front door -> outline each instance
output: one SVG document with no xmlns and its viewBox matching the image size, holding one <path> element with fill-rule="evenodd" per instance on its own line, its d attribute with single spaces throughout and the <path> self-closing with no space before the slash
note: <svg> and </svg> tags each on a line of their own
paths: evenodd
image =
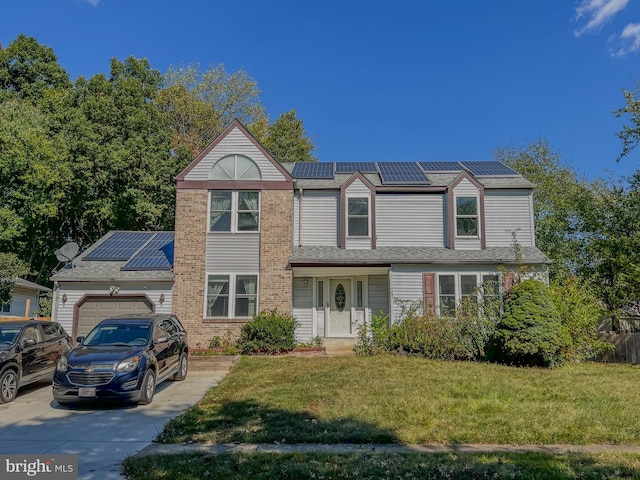
<svg viewBox="0 0 640 480">
<path fill-rule="evenodd" d="M 332 279 L 330 282 L 330 304 L 331 306 L 329 332 L 330 336 L 352 336 L 351 325 L 351 279 Z"/>
</svg>

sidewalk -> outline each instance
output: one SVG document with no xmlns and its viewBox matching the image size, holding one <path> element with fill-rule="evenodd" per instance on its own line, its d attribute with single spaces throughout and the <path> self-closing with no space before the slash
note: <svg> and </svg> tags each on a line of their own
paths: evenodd
<svg viewBox="0 0 640 480">
<path fill-rule="evenodd" d="M 507 445 L 494 444 L 452 445 L 407 445 L 385 444 L 204 444 L 194 443 L 192 444 L 152 444 L 137 453 L 135 457 L 159 454 L 173 454 L 197 452 L 215 455 L 230 453 L 319 453 L 336 454 L 360 452 L 393 453 L 421 453 L 425 454 L 442 453 L 452 453 L 465 454 L 498 452 L 511 453 L 534 453 L 555 454 L 578 453 L 631 453 L 640 454 L 640 446 L 614 445 Z"/>
</svg>

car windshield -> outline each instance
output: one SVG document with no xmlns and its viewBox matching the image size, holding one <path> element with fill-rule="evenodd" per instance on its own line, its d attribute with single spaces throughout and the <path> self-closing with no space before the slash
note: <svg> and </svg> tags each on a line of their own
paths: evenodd
<svg viewBox="0 0 640 480">
<path fill-rule="evenodd" d="M 0 350 L 9 348 L 16 339 L 21 329 L 20 327 L 10 326 L 0 326 Z"/>
<path fill-rule="evenodd" d="M 109 324 L 95 327 L 87 336 L 82 345 L 89 346 L 109 345 L 112 346 L 141 346 L 146 345 L 149 341 L 151 329 L 149 325 L 113 324 Z"/>
</svg>

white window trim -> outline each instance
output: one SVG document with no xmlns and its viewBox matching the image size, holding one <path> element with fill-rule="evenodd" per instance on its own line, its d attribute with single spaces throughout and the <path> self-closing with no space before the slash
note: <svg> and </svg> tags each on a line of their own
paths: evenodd
<svg viewBox="0 0 640 480">
<path fill-rule="evenodd" d="M 478 300 L 480 301 L 482 294 L 480 290 L 482 285 L 482 278 L 486 275 L 493 275 L 498 277 L 499 294 L 502 298 L 503 293 L 502 286 L 502 275 L 500 272 L 492 271 L 478 271 L 462 272 L 459 271 L 455 272 L 442 272 L 436 273 L 435 285 L 436 295 L 436 306 L 435 307 L 438 314 L 441 314 L 440 305 L 440 276 L 454 276 L 454 290 L 455 308 L 459 308 L 462 302 L 462 276 L 476 276 L 476 287 L 478 290 Z"/>
<path fill-rule="evenodd" d="M 247 319 L 252 318 L 251 316 L 245 317 L 238 317 L 234 315 L 235 311 L 236 295 L 236 276 L 256 276 L 256 314 L 258 314 L 260 301 L 259 296 L 260 288 L 260 276 L 258 272 L 237 272 L 233 273 L 229 272 L 206 272 L 205 276 L 205 280 L 203 310 L 203 318 L 208 320 L 215 319 Z M 208 285 L 210 276 L 228 276 L 229 280 L 229 294 L 228 316 L 208 316 L 208 311 L 207 307 L 208 299 Z"/>
<path fill-rule="evenodd" d="M 460 194 L 454 196 L 454 203 L 453 207 L 454 213 L 454 221 L 455 235 L 456 239 L 479 239 L 481 230 L 480 205 L 480 199 L 478 195 L 468 194 Z M 476 216 L 464 215 L 457 215 L 457 198 L 475 198 L 476 202 Z M 477 218 L 477 235 L 458 235 L 458 218 Z"/>
<path fill-rule="evenodd" d="M 219 190 L 209 190 L 208 194 L 207 217 L 207 233 L 216 235 L 233 233 L 234 234 L 260 234 L 262 217 L 261 204 L 261 191 L 257 190 L 230 190 L 221 189 Z M 229 231 L 211 231 L 211 196 L 214 191 L 231 191 L 231 222 Z M 239 192 L 258 192 L 258 229 L 254 231 L 248 231 L 238 230 L 238 206 Z"/>
<path fill-rule="evenodd" d="M 346 218 L 346 239 L 372 239 L 371 212 L 371 197 L 363 195 L 351 194 L 346 196 L 345 214 Z M 367 199 L 367 235 L 350 235 L 349 222 L 349 199 Z"/>
</svg>

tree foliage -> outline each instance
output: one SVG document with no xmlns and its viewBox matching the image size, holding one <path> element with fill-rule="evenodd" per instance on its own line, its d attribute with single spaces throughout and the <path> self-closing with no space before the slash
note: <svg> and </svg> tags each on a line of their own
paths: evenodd
<svg viewBox="0 0 640 480">
<path fill-rule="evenodd" d="M 28 273 L 28 268 L 18 257 L 18 256 L 12 253 L 6 253 L 0 252 L 0 305 L 11 302 L 15 281 L 17 277 L 22 277 Z"/>
<path fill-rule="evenodd" d="M 628 123 L 623 124 L 622 130 L 616 134 L 622 141 L 623 144 L 621 152 L 616 161 L 619 161 L 635 149 L 640 141 L 640 100 L 639 96 L 640 90 L 631 91 L 624 89 L 622 90 L 626 105 L 613 111 L 614 115 L 618 118 L 624 117 L 628 117 Z"/>
<path fill-rule="evenodd" d="M 265 133 L 262 142 L 269 152 L 280 162 L 314 162 L 318 160 L 313 153 L 316 148 L 312 140 L 307 134 L 304 128 L 303 121 L 298 118 L 295 109 L 288 112 L 281 114 L 276 121 L 271 124 Z"/>
</svg>

